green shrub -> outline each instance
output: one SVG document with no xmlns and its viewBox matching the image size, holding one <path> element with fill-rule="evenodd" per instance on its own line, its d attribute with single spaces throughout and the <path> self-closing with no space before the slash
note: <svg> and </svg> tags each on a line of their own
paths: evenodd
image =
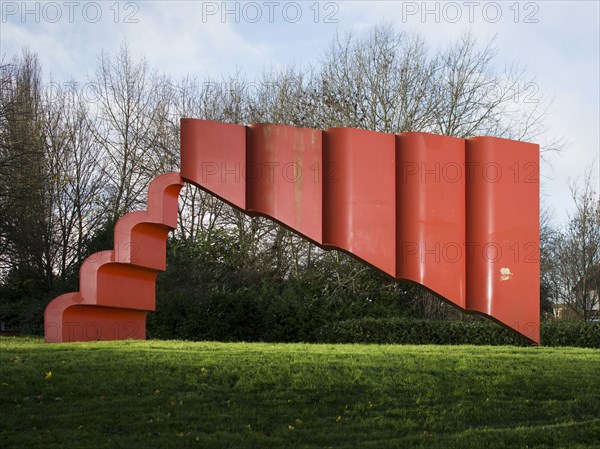
<svg viewBox="0 0 600 449">
<path fill-rule="evenodd" d="M 342 321 L 322 326 L 315 335 L 315 341 L 337 343 L 415 344 L 463 344 L 486 345 L 514 345 L 523 346 L 529 344 L 524 338 L 495 323 L 480 321 L 434 321 L 393 318 L 387 319 L 365 318 Z M 600 323 L 570 322 L 544 322 L 541 326 L 541 345 L 552 346 L 571 346 L 600 348 Z"/>
<path fill-rule="evenodd" d="M 561 321 L 559 322 L 548 322 L 542 323 L 541 330 L 541 336 L 542 344 L 548 346 L 568 346 L 579 347 L 600 348 L 600 322 L 593 323 L 580 321 Z"/>
</svg>

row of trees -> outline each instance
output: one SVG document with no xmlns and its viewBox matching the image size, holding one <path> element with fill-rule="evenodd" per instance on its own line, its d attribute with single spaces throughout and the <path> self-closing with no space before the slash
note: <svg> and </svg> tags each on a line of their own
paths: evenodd
<svg viewBox="0 0 600 449">
<path fill-rule="evenodd" d="M 390 27 L 374 27 L 361 35 L 351 34 L 336 38 L 316 65 L 264 72 L 258 80 L 248 81 L 240 73 L 219 79 L 200 79 L 190 76 L 175 81 L 157 73 L 142 59 L 135 59 L 124 44 L 116 55 L 101 54 L 94 75 L 84 82 L 59 84 L 44 79 L 37 56 L 24 49 L 23 54 L 0 63 L 0 272 L 2 279 L 2 320 L 12 322 L 20 320 L 12 304 L 38 301 L 41 307 L 58 292 L 77 288 L 77 268 L 91 252 L 111 247 L 111 233 L 115 220 L 129 210 L 143 207 L 147 185 L 158 174 L 179 169 L 179 118 L 192 117 L 237 123 L 268 122 L 319 128 L 347 126 L 387 132 L 423 131 L 456 136 L 491 135 L 539 142 L 548 135 L 543 123 L 548 104 L 543 97 L 527 103 L 516 101 L 526 81 L 524 71 L 515 65 L 499 71 L 495 66 L 493 45 L 481 46 L 468 35 L 435 53 L 418 34 L 399 32 Z M 177 279 L 165 274 L 159 283 L 159 301 L 170 294 L 169 281 L 183 288 L 238 290 L 250 286 L 263 289 L 288 282 L 305 283 L 307 295 L 324 301 L 324 312 L 342 304 L 357 313 L 412 314 L 434 318 L 453 316 L 456 312 L 425 292 L 389 280 L 340 253 L 323 251 L 268 220 L 248 217 L 189 185 L 182 190 L 179 225 L 170 242 L 169 261 L 188 269 L 192 262 L 198 275 Z M 585 210 L 573 217 L 569 229 L 559 231 L 547 223 L 544 228 L 542 253 L 544 301 L 569 301 L 584 272 L 584 297 L 598 284 L 591 267 L 599 267 L 597 233 L 598 195 L 589 189 L 575 197 Z M 575 247 L 569 238 L 582 242 L 583 258 L 565 253 Z M 201 262 L 206 256 L 224 262 L 218 267 Z M 546 142 L 543 150 L 556 150 L 561 142 Z M 568 272 L 560 266 L 576 263 L 578 271 Z M 574 309 L 582 309 L 577 298 Z"/>
</svg>

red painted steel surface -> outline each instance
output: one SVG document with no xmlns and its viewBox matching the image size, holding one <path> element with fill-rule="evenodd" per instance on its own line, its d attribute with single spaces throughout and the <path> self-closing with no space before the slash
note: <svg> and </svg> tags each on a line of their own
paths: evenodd
<svg viewBox="0 0 600 449">
<path fill-rule="evenodd" d="M 323 224 L 323 244 L 329 248 L 339 248 L 365 261 L 392 276 L 395 274 L 396 234 L 395 147 L 394 135 L 364 130 L 344 128 L 335 128 L 323 131 L 324 164 L 326 171 L 323 186 L 324 207 Z"/>
<path fill-rule="evenodd" d="M 145 339 L 146 312 L 155 310 L 155 281 L 158 272 L 166 269 L 166 239 L 168 232 L 176 227 L 177 220 L 179 191 L 183 184 L 179 173 L 167 173 L 153 180 L 148 189 L 148 210 L 128 213 L 116 222 L 114 236 L 114 249 L 93 254 L 84 261 L 80 269 L 80 292 L 64 294 L 51 301 L 45 310 L 45 341 L 50 342 L 133 339 Z"/>
<path fill-rule="evenodd" d="M 240 125 L 200 120 L 196 122 L 196 126 L 186 126 L 187 120 L 182 120 L 181 147 L 188 149 L 181 152 L 181 177 L 188 179 L 194 179 L 196 184 L 234 206 L 243 210 L 246 208 L 245 168 L 246 164 L 246 127 Z"/>
<path fill-rule="evenodd" d="M 539 344 L 539 149 L 538 145 L 489 137 L 465 139 L 422 133 L 389 134 L 349 128 L 319 130 L 269 124 L 239 125 L 185 118 L 181 123 L 181 173 L 160 176 L 150 187 L 148 211 L 129 213 L 115 227 L 115 249 L 92 256 L 81 266 L 81 293 L 70 293 L 54 299 L 46 310 L 46 341 L 61 341 L 133 338 L 145 338 L 145 313 L 154 309 L 154 283 L 157 272 L 165 269 L 165 243 L 168 232 L 176 226 L 177 196 L 183 180 L 193 183 L 248 214 L 268 216 L 324 248 L 342 250 L 393 277 L 419 283 L 462 310 L 484 314 Z"/>
<path fill-rule="evenodd" d="M 396 277 L 412 281 L 421 284 L 460 307 L 465 309 L 466 295 L 466 260 L 464 245 L 466 232 L 465 213 L 465 140 L 457 138 L 424 133 L 404 133 L 396 136 L 397 161 L 396 170 L 397 208 L 397 264 Z"/>
<path fill-rule="evenodd" d="M 273 126 L 254 123 L 246 128 L 246 166 L 245 175 L 246 201 L 246 211 L 252 212 L 273 218 L 310 239 L 319 242 L 322 238 L 322 191 L 320 179 L 320 166 L 322 159 L 321 130 L 307 129 L 284 125 Z"/>
<path fill-rule="evenodd" d="M 527 336 L 539 344 L 539 146 L 533 144 L 490 137 L 478 137 L 467 140 L 466 159 L 470 171 L 467 181 L 467 239 L 469 250 L 467 261 L 467 309 L 485 314 Z"/>
</svg>

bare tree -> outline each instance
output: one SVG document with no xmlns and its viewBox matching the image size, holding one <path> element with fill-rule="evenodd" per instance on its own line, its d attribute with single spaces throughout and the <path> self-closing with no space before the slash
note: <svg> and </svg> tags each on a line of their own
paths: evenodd
<svg viewBox="0 0 600 449">
<path fill-rule="evenodd" d="M 146 188 L 151 178 L 148 167 L 152 167 L 152 144 L 156 144 L 159 139 L 153 133 L 157 121 L 162 120 L 166 110 L 163 102 L 167 101 L 161 80 L 149 67 L 145 60 L 134 60 L 124 43 L 114 59 L 104 52 L 100 57 L 98 67 L 92 84 L 95 88 L 97 113 L 100 121 L 96 131 L 96 137 L 103 149 L 103 154 L 106 159 L 104 176 L 108 184 L 109 196 L 107 205 L 113 221 L 137 204 L 144 203 Z"/>
<path fill-rule="evenodd" d="M 554 280 L 559 302 L 569 307 L 576 316 L 584 320 L 589 320 L 592 316 L 593 310 L 597 314 L 600 289 L 600 200 L 594 172 L 595 164 L 586 167 L 581 183 L 570 181 L 572 197 L 576 208 L 574 215 L 570 217 L 568 224 L 557 237 L 554 244 L 555 271 Z"/>
<path fill-rule="evenodd" d="M 47 145 L 46 156 L 50 181 L 53 208 L 52 212 L 54 244 L 56 253 L 55 269 L 63 280 L 70 270 L 81 262 L 84 256 L 84 246 L 85 236 L 100 223 L 103 211 L 99 208 L 100 198 L 104 186 L 102 160 L 99 146 L 94 138 L 95 122 L 89 113 L 87 104 L 80 88 L 74 83 L 69 83 L 63 89 L 53 92 L 52 98 L 48 98 L 44 124 Z"/>
<path fill-rule="evenodd" d="M 558 294 L 556 289 L 557 283 L 557 273 L 555 261 L 555 244 L 559 236 L 559 229 L 555 226 L 554 221 L 553 213 L 547 204 L 542 203 L 540 210 L 540 311 L 543 318 L 550 318 L 554 316 L 553 306 L 558 303 Z"/>
<path fill-rule="evenodd" d="M 319 89 L 315 94 L 321 97 L 317 113 L 322 127 L 349 126 L 386 132 L 396 132 L 429 128 L 433 125 L 431 113 L 435 104 L 432 95 L 434 76 L 438 60 L 428 58 L 426 45 L 420 36 L 403 32 L 397 33 L 389 26 L 370 28 L 363 36 L 350 33 L 343 37 L 338 36 L 325 55 L 319 73 Z"/>
<path fill-rule="evenodd" d="M 25 277 L 41 281 L 49 288 L 52 284 L 52 269 L 53 257 L 52 253 L 51 204 L 47 193 L 50 187 L 45 157 L 45 139 L 43 121 L 42 81 L 41 68 L 36 55 L 24 50 L 21 58 L 15 57 L 10 63 L 2 67 L 1 109 L 3 114 L 0 124 L 0 153 L 1 187 L 0 198 L 2 213 L 0 223 L 0 237 L 2 248 L 0 260 L 4 273 L 20 271 Z"/>
</svg>

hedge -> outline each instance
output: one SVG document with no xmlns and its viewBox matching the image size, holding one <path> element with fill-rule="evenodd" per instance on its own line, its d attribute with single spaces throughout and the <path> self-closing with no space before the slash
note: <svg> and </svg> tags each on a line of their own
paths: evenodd
<svg viewBox="0 0 600 449">
<path fill-rule="evenodd" d="M 322 326 L 315 335 L 315 340 L 319 342 L 338 343 L 408 344 L 457 344 L 492 345 L 511 345 L 526 346 L 530 344 L 527 340 L 513 332 L 495 323 L 479 321 L 435 321 L 395 318 L 383 319 L 365 318 L 342 321 Z M 542 322 L 541 327 L 541 344 L 545 346 L 564 346 L 600 348 L 600 323 L 566 321 L 562 322 Z"/>
</svg>

